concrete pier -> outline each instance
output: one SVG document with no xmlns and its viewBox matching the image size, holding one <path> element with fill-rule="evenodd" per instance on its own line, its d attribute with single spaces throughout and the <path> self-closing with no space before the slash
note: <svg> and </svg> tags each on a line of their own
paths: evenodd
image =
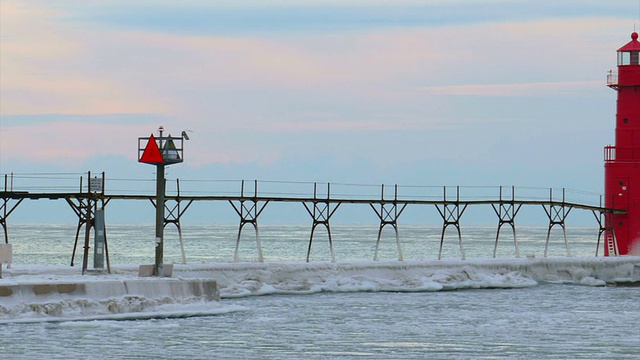
<svg viewBox="0 0 640 360">
<path fill-rule="evenodd" d="M 85 320 L 142 318 L 176 316 L 181 317 L 198 315 L 212 311 L 219 307 L 220 293 L 217 281 L 210 278 L 198 278 L 138 277 L 128 270 L 124 271 L 119 274 L 106 274 L 78 275 L 78 269 L 55 267 L 38 267 L 16 266 L 16 269 L 5 269 L 4 278 L 0 279 L 0 322 Z M 198 309 L 192 314 L 194 306 Z"/>
</svg>

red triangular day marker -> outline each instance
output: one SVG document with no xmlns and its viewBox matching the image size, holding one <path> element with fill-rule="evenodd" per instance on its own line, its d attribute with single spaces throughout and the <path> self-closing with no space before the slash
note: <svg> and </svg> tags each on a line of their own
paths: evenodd
<svg viewBox="0 0 640 360">
<path fill-rule="evenodd" d="M 139 158 L 139 162 L 154 164 L 161 164 L 165 162 L 163 158 L 153 135 L 152 134 L 149 138 L 148 142 L 140 159 Z"/>
</svg>

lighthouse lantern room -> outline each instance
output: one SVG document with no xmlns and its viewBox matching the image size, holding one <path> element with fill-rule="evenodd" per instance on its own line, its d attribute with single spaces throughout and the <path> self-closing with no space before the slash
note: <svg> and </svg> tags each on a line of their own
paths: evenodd
<svg viewBox="0 0 640 360">
<path fill-rule="evenodd" d="M 606 215 L 606 237 L 605 256 L 628 255 L 640 255 L 640 44 L 637 31 L 631 34 L 631 41 L 617 50 L 617 74 L 610 72 L 607 80 L 608 86 L 617 91 L 617 101 L 615 133 L 615 145 L 605 147 L 605 207 L 623 211 L 623 213 L 614 213 Z"/>
</svg>

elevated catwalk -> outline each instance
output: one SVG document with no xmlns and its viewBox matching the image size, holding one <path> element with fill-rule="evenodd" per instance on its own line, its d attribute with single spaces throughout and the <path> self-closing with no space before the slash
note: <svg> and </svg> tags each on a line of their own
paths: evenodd
<svg viewBox="0 0 640 360">
<path fill-rule="evenodd" d="M 182 245 L 182 233 L 181 218 L 193 202 L 228 202 L 240 219 L 235 254 L 236 261 L 242 231 L 247 224 L 254 228 L 258 261 L 262 262 L 262 252 L 259 234 L 258 219 L 269 204 L 275 202 L 301 203 L 312 220 L 307 257 L 308 262 L 315 233 L 318 226 L 326 229 L 332 260 L 335 261 L 330 220 L 342 204 L 358 204 L 373 210 L 379 220 L 379 228 L 374 259 L 378 260 L 378 250 L 383 229 L 389 225 L 395 232 L 399 260 L 403 260 L 402 250 L 398 229 L 398 220 L 408 206 L 431 206 L 436 208 L 442 222 L 439 258 L 441 260 L 446 231 L 450 226 L 456 230 L 461 257 L 465 259 L 460 220 L 468 208 L 474 206 L 490 206 L 497 217 L 497 231 L 493 253 L 495 257 L 502 227 L 507 226 L 511 228 L 516 257 L 520 257 L 515 223 L 516 217 L 523 206 L 537 206 L 543 208 L 548 219 L 548 228 L 545 249 L 545 258 L 552 228 L 559 226 L 563 232 L 567 256 L 571 255 L 566 236 L 565 220 L 573 209 L 592 212 L 599 226 L 598 242 L 596 248 L 597 257 L 601 236 L 604 232 L 613 230 L 605 226 L 604 216 L 608 214 L 624 214 L 625 210 L 603 207 L 601 197 L 596 197 L 595 204 L 568 199 L 567 193 L 574 195 L 582 193 L 558 189 L 499 187 L 463 187 L 399 186 L 316 183 L 223 181 L 198 182 L 200 195 L 193 195 L 191 190 L 184 196 L 180 180 L 175 180 L 175 190 L 166 195 L 164 226 L 171 224 L 177 227 Z M 77 244 L 83 225 L 85 229 L 84 258 L 83 270 L 87 268 L 90 229 L 95 225 L 96 210 L 104 210 L 111 201 L 129 201 L 144 200 L 149 201 L 155 206 L 155 196 L 142 192 L 131 195 L 131 189 L 118 194 L 105 192 L 106 184 L 117 184 L 118 180 L 106 180 L 104 173 L 98 178 L 88 173 L 79 177 L 80 184 L 76 191 L 61 191 L 45 182 L 52 182 L 51 177 L 42 175 L 43 185 L 39 177 L 29 179 L 34 184 L 18 188 L 14 185 L 20 175 L 5 175 L 5 186 L 0 193 L 0 222 L 4 230 L 5 242 L 9 243 L 7 220 L 10 215 L 24 199 L 34 199 L 65 200 L 79 217 L 71 263 L 73 267 Z M 606 245 L 610 255 L 615 255 L 615 246 L 609 241 Z M 337 187 L 340 191 L 334 194 L 332 189 Z M 105 242 L 108 265 L 108 248 Z M 29 188 L 46 190 L 30 191 Z M 183 264 L 187 260 L 183 252 Z"/>
</svg>

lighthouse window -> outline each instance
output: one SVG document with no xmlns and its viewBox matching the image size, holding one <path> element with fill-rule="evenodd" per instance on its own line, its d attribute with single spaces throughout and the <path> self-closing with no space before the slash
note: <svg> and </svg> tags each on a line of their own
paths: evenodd
<svg viewBox="0 0 640 360">
<path fill-rule="evenodd" d="M 618 65 L 639 65 L 640 63 L 640 51 L 631 51 L 629 52 L 619 52 L 618 55 Z"/>
<path fill-rule="evenodd" d="M 618 65 L 630 65 L 631 63 L 631 53 L 629 52 L 619 52 L 618 55 Z"/>
<path fill-rule="evenodd" d="M 629 119 L 627 118 L 626 118 L 622 121 L 626 124 L 628 124 L 629 123 Z"/>
</svg>

